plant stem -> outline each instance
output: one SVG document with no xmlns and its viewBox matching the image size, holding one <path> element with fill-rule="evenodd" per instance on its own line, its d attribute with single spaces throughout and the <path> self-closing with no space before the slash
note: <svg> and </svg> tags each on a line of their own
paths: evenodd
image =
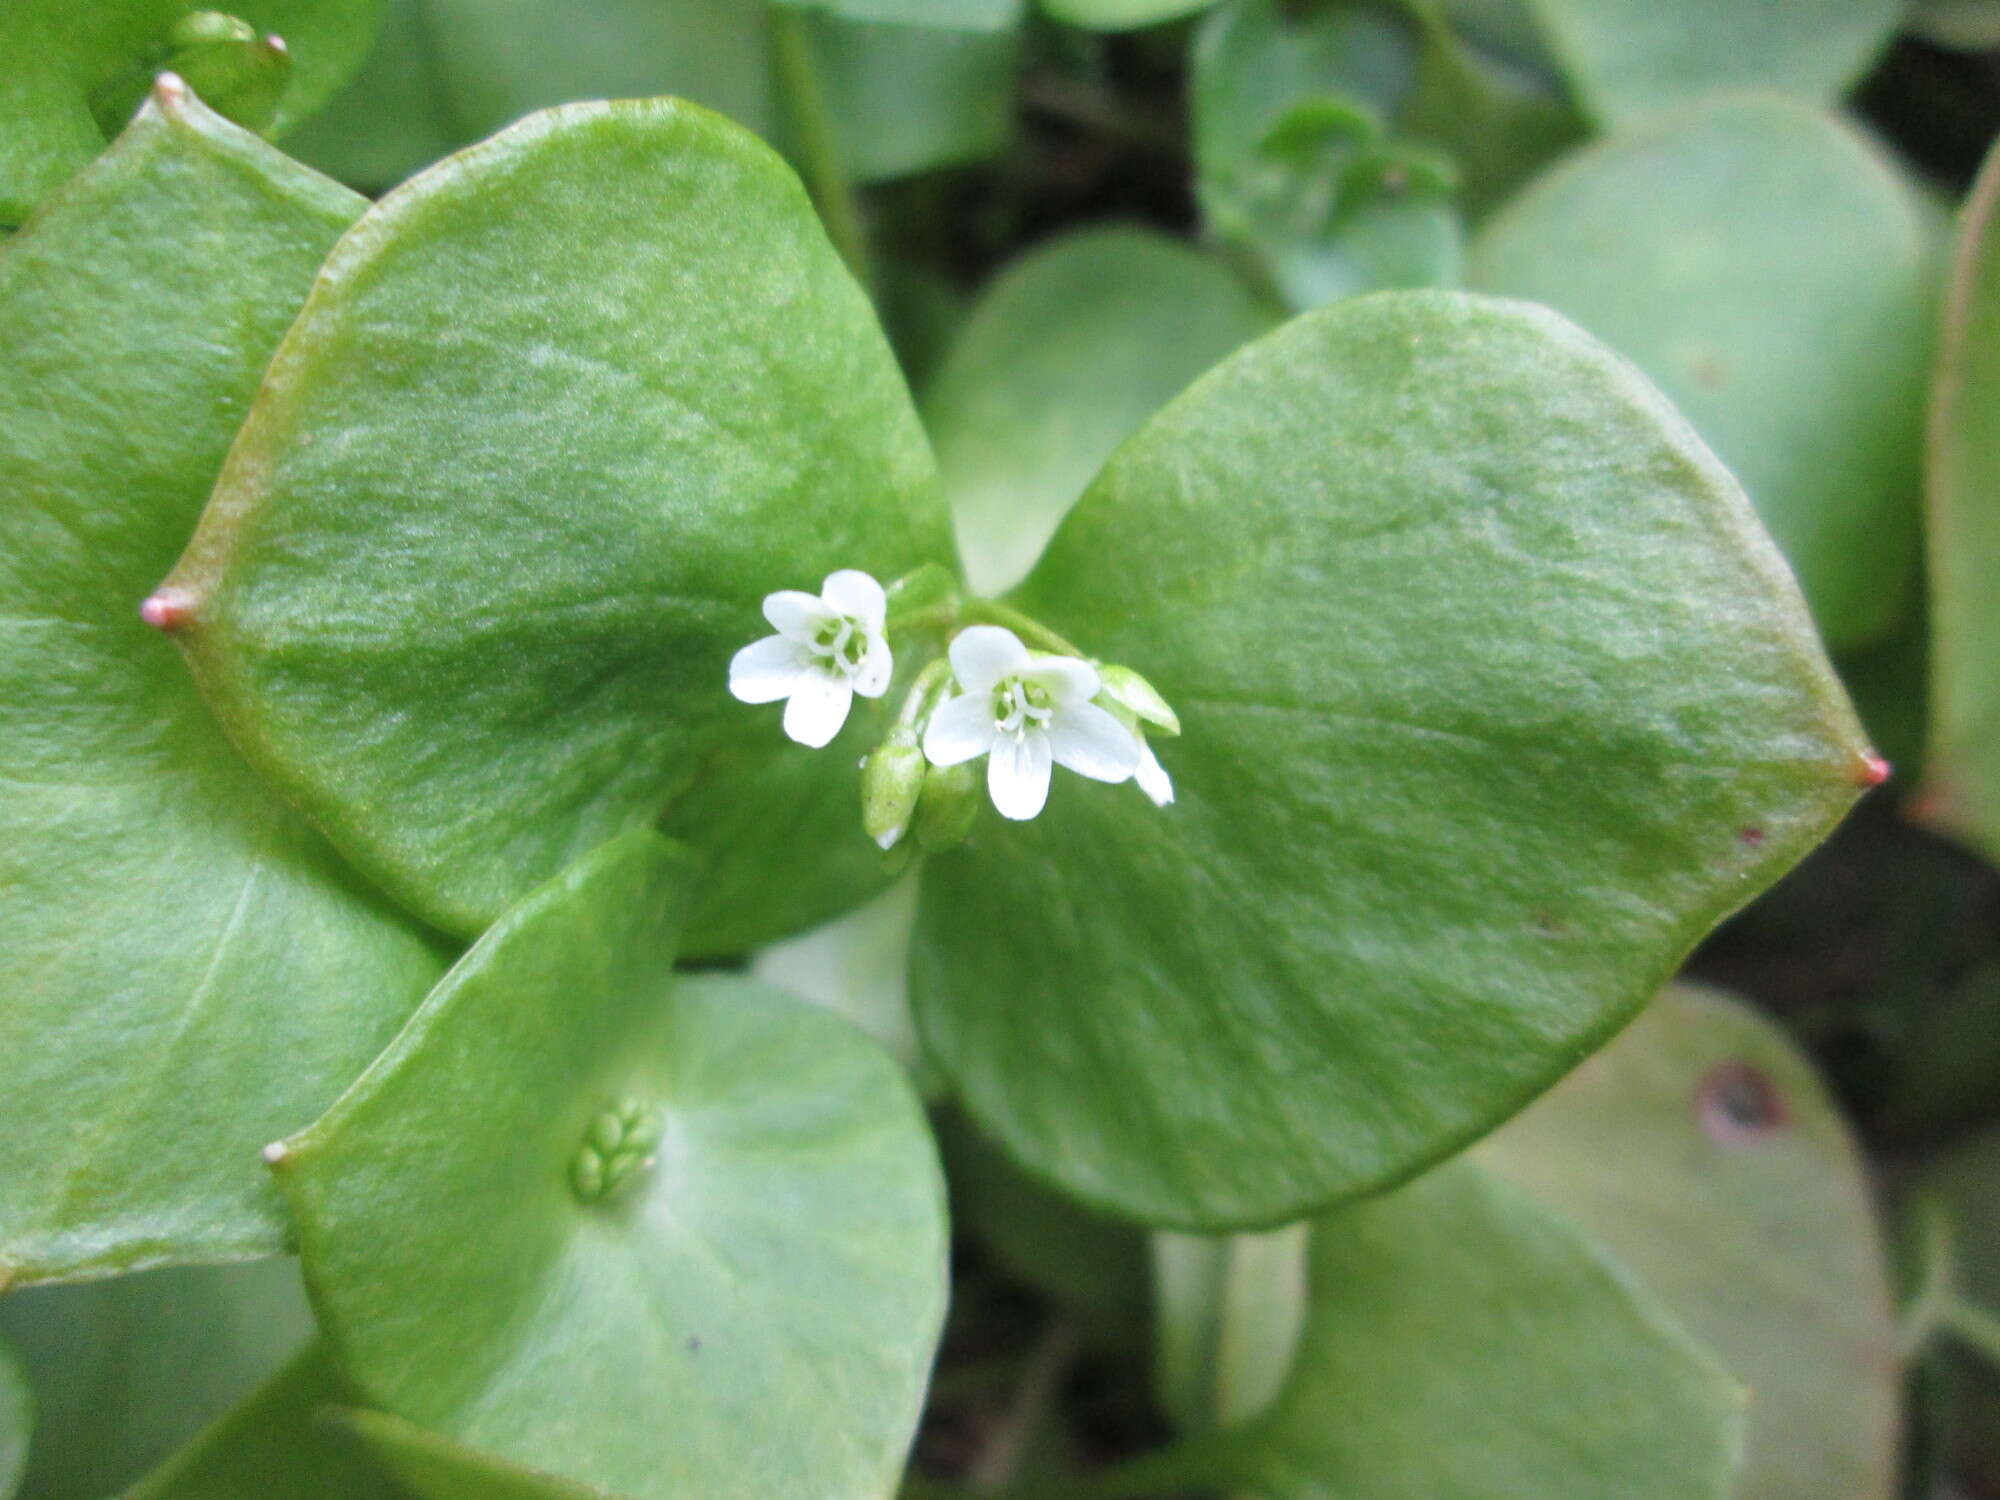
<svg viewBox="0 0 2000 1500">
<path fill-rule="evenodd" d="M 1034 1436 L 1046 1420 L 1060 1392 L 1062 1381 L 1075 1357 L 1079 1342 L 1075 1327 L 1065 1319 L 1057 1319 L 1039 1341 L 1028 1362 L 1006 1418 L 978 1458 L 968 1477 L 968 1488 L 978 1494 L 1005 1494 Z"/>
<path fill-rule="evenodd" d="M 2000 1370 L 2000 1316 L 1955 1294 L 1945 1301 L 1940 1310 L 1938 1326 L 1951 1335 L 1962 1345 L 1994 1367 Z"/>
<path fill-rule="evenodd" d="M 819 74 L 813 62 L 808 24 L 801 12 L 776 0 L 767 7 L 775 82 L 789 126 L 793 150 L 829 236 L 856 279 L 868 290 L 872 281 L 866 240 L 853 188 L 842 165 Z"/>
</svg>

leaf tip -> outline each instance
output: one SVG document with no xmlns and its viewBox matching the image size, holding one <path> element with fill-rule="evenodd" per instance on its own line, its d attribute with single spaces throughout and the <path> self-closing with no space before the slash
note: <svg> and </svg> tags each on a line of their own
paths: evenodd
<svg viewBox="0 0 2000 1500">
<path fill-rule="evenodd" d="M 1880 786 L 1890 779 L 1893 769 L 1891 763 L 1872 751 L 1863 756 L 1857 776 L 1860 785 L 1870 789 Z"/>
<path fill-rule="evenodd" d="M 190 96 L 189 87 L 180 75 L 171 71 L 162 71 L 156 77 L 152 91 L 153 100 L 162 110 L 173 111 L 185 106 Z"/>
<path fill-rule="evenodd" d="M 139 614 L 142 621 L 152 628 L 170 633 L 185 627 L 193 616 L 193 597 L 183 589 L 162 587 L 147 597 L 140 605 Z"/>
<path fill-rule="evenodd" d="M 260 1154 L 266 1165 L 274 1169 L 285 1163 L 291 1154 L 289 1147 L 286 1142 L 281 1140 L 269 1143 L 263 1147 Z"/>
</svg>

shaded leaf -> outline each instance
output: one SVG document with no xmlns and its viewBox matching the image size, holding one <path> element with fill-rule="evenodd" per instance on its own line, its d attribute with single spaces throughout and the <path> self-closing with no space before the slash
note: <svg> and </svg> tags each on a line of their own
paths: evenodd
<svg viewBox="0 0 2000 1500">
<path fill-rule="evenodd" d="M 1935 278 L 1929 238 L 1913 195 L 1886 159 L 1849 126 L 1803 105 L 1754 98 L 1724 101 L 1656 122 L 1578 154 L 1544 177 L 1489 223 L 1473 247 L 1468 274 L 1473 286 L 1554 305 L 1639 364 L 1683 410 L 1739 477 L 1798 574 L 1827 640 L 1845 647 L 1884 635 L 1905 606 L 1915 552 L 1920 427 Z"/>
<path fill-rule="evenodd" d="M 403 1494 L 363 1452 L 357 1440 L 326 1422 L 324 1412 L 352 1398 L 322 1348 L 314 1343 L 125 1494 L 121 1500 L 288 1500 L 395 1500 Z"/>
<path fill-rule="evenodd" d="M 1886 1500 L 1895 1493 L 1901 1376 L 1887 1267 L 1859 1149 L 1809 1065 L 1773 1026 L 1721 995 L 1682 987 L 1665 992 L 1619 1038 L 1478 1149 L 1477 1158 L 1571 1219 L 1616 1255 L 1750 1391 L 1746 1450 L 1734 1500 Z"/>
<path fill-rule="evenodd" d="M 1831 102 L 1871 64 L 1899 26 L 1902 0 L 1786 0 L 1777 4 L 1745 4 L 1738 0 L 1686 0 L 1670 8 L 1641 0 L 1525 0 L 1545 33 L 1547 44 L 1588 114 L 1601 123 L 1624 124 L 1668 107 L 1736 89 L 1773 90 L 1814 102 Z"/>
<path fill-rule="evenodd" d="M 1018 584 L 1087 484 L 1118 444 L 1197 375 L 1269 326 L 1269 317 L 1225 266 L 1160 235 L 1136 227 L 1083 230 L 1024 255 L 989 283 L 925 392 L 924 411 L 942 470 L 968 579 L 973 589 L 992 594 Z"/>
<path fill-rule="evenodd" d="M 444 966 L 432 940 L 371 892 L 234 755 L 169 644 L 140 624 L 138 605 L 184 545 L 266 362 L 327 248 L 362 203 L 170 90 L 56 202 L 0 252 L 0 656 L 0 1055 L 10 1060 L 0 1100 L 0 1282 L 57 1278 L 171 1260 L 236 1258 L 280 1249 L 282 1214 L 256 1158 L 262 1144 L 316 1116 L 386 1042 Z"/>
<path fill-rule="evenodd" d="M 1014 132 L 1014 89 L 1021 45 L 1017 30 L 983 31 L 826 18 L 812 29 L 812 48 L 841 156 L 849 175 L 858 182 L 875 182 L 993 156 L 1005 149 Z"/>
<path fill-rule="evenodd" d="M 1317 1500 L 1366 1495 L 1372 1500 L 1516 1500 L 1527 1495 L 1543 1500 L 1725 1500 L 1742 1428 L 1742 1395 L 1705 1353 L 1584 1236 L 1507 1185 L 1463 1165 L 1454 1164 L 1392 1194 L 1315 1223 L 1311 1239 L 1308 1320 L 1290 1377 L 1268 1413 L 1217 1442 L 1217 1470 L 1271 1500 Z"/>
<path fill-rule="evenodd" d="M 190 656 L 205 690 L 242 748 L 367 872 L 437 925 L 471 935 L 513 900 L 616 831 L 661 817 L 713 859 L 689 933 L 695 952 L 737 951 L 850 906 L 883 883 L 878 852 L 857 830 L 857 747 L 880 706 L 859 699 L 846 736 L 824 755 L 787 742 L 774 711 L 736 703 L 725 688 L 730 655 L 768 630 L 758 611 L 764 595 L 858 567 L 886 582 L 950 552 L 933 462 L 886 341 L 791 173 L 768 148 L 709 112 L 672 100 L 555 109 L 447 161 L 377 205 L 335 251 L 255 404 L 203 523 L 171 583 L 191 600 Z"/>
<path fill-rule="evenodd" d="M 323 1120 L 292 1141 L 277 1167 L 295 1210 L 309 1285 L 335 1357 L 368 1402 L 510 1464 L 633 1497 L 862 1497 L 882 1494 L 899 1470 L 917 1418 L 944 1308 L 946 1246 L 941 1177 L 918 1101 L 894 1062 L 841 1020 L 749 981 L 726 976 L 674 980 L 673 947 L 692 872 L 683 852 L 640 830 L 587 857 L 506 915 L 441 984 L 395 1044 Z"/>
<path fill-rule="evenodd" d="M 237 1266 L 162 1269 L 74 1287 L 29 1288 L 0 1297 L 0 1335 L 18 1350 L 35 1395 L 37 1416 L 21 1500 L 73 1500 L 117 1494 L 266 1378 L 309 1337 L 312 1325 L 294 1261 L 276 1259 Z"/>
<path fill-rule="evenodd" d="M 919 1029 L 968 1110 L 1020 1163 L 1088 1202 L 1163 1226 L 1213 1230 L 1271 1224 L 1408 1177 L 1514 1113 L 1643 1005 L 1699 936 L 1810 849 L 1878 771 L 1815 640 L 1794 585 L 1730 477 L 1631 368 L 1554 315 L 1522 305 L 1441 293 L 1380 293 L 1297 319 L 1207 374 L 1116 453 L 1016 596 L 1022 608 L 1095 654 L 1139 670 L 1177 710 L 1186 733 L 1157 747 L 1180 797 L 1163 811 L 1135 790 L 1058 777 L 1046 814 L 1030 824 L 983 823 L 964 847 L 926 862 L 911 980 Z"/>
<path fill-rule="evenodd" d="M 1124 31 L 1155 25 L 1192 15 L 1214 4 L 1216 0 L 1040 0 L 1041 9 L 1051 18 L 1069 25 L 1104 31 Z"/>
<path fill-rule="evenodd" d="M 0 1500 L 8 1500 L 15 1494 L 25 1470 L 34 1417 L 34 1403 L 25 1372 L 10 1347 L 0 1342 Z"/>
<path fill-rule="evenodd" d="M 821 12 L 847 21 L 885 23 L 914 27 L 994 31 L 1013 26 L 1020 18 L 1024 0 L 775 0 L 789 8 Z"/>
<path fill-rule="evenodd" d="M 0 57 L 5 59 L 0 97 L 0 225 L 19 223 L 48 192 L 90 162 L 122 119 L 99 124 L 93 107 L 129 85 L 135 104 L 154 70 L 173 63 L 171 29 L 187 13 L 213 8 L 203 0 L 11 0 L 0 12 Z M 230 0 L 222 9 L 283 40 L 290 63 L 280 103 L 266 118 L 246 121 L 279 133 L 317 109 L 362 62 L 379 24 L 383 0 Z"/>
<path fill-rule="evenodd" d="M 1967 207 L 1950 278 L 1943 335 L 1933 382 L 1925 482 L 1928 511 L 1930 601 L 1933 621 L 1930 752 L 1923 793 L 1916 809 L 1924 819 L 1972 844 L 1991 860 L 2000 861 L 2000 604 L 1992 584 L 2000 561 L 2000 231 L 1995 230 L 1995 204 L 2000 201 L 2000 151 L 1987 161 Z"/>
</svg>

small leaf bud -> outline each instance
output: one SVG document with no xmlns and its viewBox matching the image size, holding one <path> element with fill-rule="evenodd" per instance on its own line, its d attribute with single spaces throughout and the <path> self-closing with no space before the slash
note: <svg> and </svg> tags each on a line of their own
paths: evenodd
<svg viewBox="0 0 2000 1500">
<path fill-rule="evenodd" d="M 923 780 L 915 817 L 915 837 L 918 847 L 927 853 L 941 852 L 957 845 L 969 835 L 982 803 L 976 775 L 972 763 L 961 763 L 948 767 L 931 767 Z"/>
<path fill-rule="evenodd" d="M 1103 695 L 1138 719 L 1173 737 L 1181 733 L 1177 715 L 1153 686 L 1130 668 L 1107 663 L 1098 668 Z"/>
</svg>

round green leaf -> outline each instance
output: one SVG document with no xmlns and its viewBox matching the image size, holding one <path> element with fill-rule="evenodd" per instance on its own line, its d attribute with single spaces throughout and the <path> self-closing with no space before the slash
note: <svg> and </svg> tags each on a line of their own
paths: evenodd
<svg viewBox="0 0 2000 1500">
<path fill-rule="evenodd" d="M 1216 261 L 1151 231 L 1123 227 L 1087 230 L 1040 247 L 1003 271 L 983 293 L 925 393 L 924 412 L 939 457 L 969 583 L 982 594 L 1003 591 L 1023 578 L 1063 517 L 1117 445 L 1197 375 L 1266 328 L 1270 321 L 1238 279 Z"/>
<path fill-rule="evenodd" d="M 1668 990 L 1616 1040 L 1478 1150 L 1482 1161 L 1585 1229 L 1627 1265 L 1751 1392 L 1746 1449 L 1734 1500 L 1887 1500 L 1896 1493 L 1901 1377 L 1888 1271 L 1859 1150 L 1806 1060 L 1770 1025 L 1740 1005 L 1706 991 Z"/>
<path fill-rule="evenodd" d="M 1173 1228 L 1257 1227 L 1396 1182 L 1448 1154 L 1520 1108 L 1643 1005 L 1700 935 L 1796 861 L 1879 774 L 1783 566 L 1732 480 L 1635 370 L 1541 308 L 1444 293 L 1379 293 L 1297 319 L 1212 371 L 1125 444 L 1068 518 L 1017 600 L 1091 653 L 1142 672 L 1178 711 L 1184 736 L 1156 743 L 1180 801 L 1160 810 L 1135 790 L 1058 776 L 1046 813 L 1030 824 L 983 823 L 965 846 L 926 864 L 911 978 L 919 1028 L 970 1111 L 1021 1162 L 1088 1201 Z"/>
<path fill-rule="evenodd" d="M 995 32 L 1018 23 L 1024 0 L 775 0 L 789 8 L 821 12 L 847 21 L 892 23 L 906 26 Z"/>
<path fill-rule="evenodd" d="M 941 1177 L 919 1103 L 894 1061 L 842 1021 L 752 982 L 725 976 L 673 979 L 676 923 L 692 876 L 679 851 L 641 830 L 588 857 L 504 917 L 433 994 L 389 1052 L 277 1165 L 296 1214 L 309 1285 L 337 1361 L 370 1403 L 509 1463 L 627 1496 L 838 1500 L 882 1495 L 898 1471 L 917 1419 L 944 1306 L 945 1240 Z"/>
<path fill-rule="evenodd" d="M 718 862 L 690 924 L 692 948 L 737 950 L 851 905 L 883 881 L 878 852 L 858 831 L 858 756 L 876 705 L 859 699 L 846 736 L 824 753 L 788 743 L 774 711 L 736 703 L 726 688 L 731 653 L 770 630 L 758 612 L 763 596 L 857 567 L 886 582 L 951 553 L 932 458 L 885 339 L 788 168 L 752 136 L 701 109 L 672 100 L 552 110 L 443 163 L 378 204 L 336 249 L 258 398 L 172 588 L 189 602 L 191 656 L 204 689 L 244 751 L 366 871 L 438 926 L 472 934 L 521 894 L 618 830 L 660 818 Z"/>
<path fill-rule="evenodd" d="M 1214 4 L 1217 0 L 1040 0 L 1042 10 L 1055 20 L 1074 26 L 1103 31 L 1124 31 L 1155 25 L 1189 16 Z"/>
<path fill-rule="evenodd" d="M 1211 1466 L 1222 1478 L 1272 1500 L 1365 1496 L 1372 1500 L 1606 1500 L 1727 1500 L 1741 1432 L 1743 1394 L 1630 1278 L 1575 1229 L 1505 1184 L 1463 1165 L 1452 1165 L 1394 1194 L 1319 1221 L 1311 1233 L 1306 1321 L 1291 1374 L 1270 1410 L 1247 1426 L 1221 1436 Z"/>
<path fill-rule="evenodd" d="M 314 1118 L 387 1041 L 444 967 L 431 939 L 373 894 L 239 760 L 206 710 L 171 645 L 140 623 L 138 605 L 184 545 L 266 361 L 304 296 L 316 264 L 362 203 L 168 89 L 109 152 L 0 251 L 0 591 L 0 1055 L 8 1059 L 0 1103 L 0 1285 L 180 1259 L 220 1259 L 275 1252 L 284 1237 L 281 1210 L 256 1159 L 263 1143 Z"/>
<path fill-rule="evenodd" d="M 25 1470 L 34 1417 L 34 1404 L 25 1373 L 17 1357 L 7 1345 L 0 1343 L 0 1500 L 10 1500 L 15 1495 Z"/>
<path fill-rule="evenodd" d="M 1564 74 L 1587 112 L 1601 123 L 1622 124 L 1677 104 L 1740 88 L 1771 89 L 1815 102 L 1831 101 L 1872 64 L 1897 29 L 1904 9 L 1902 0 L 1780 0 L 1776 3 L 1748 3 L 1744 0 L 1685 0 L 1669 7 L 1646 0 L 1526 0 Z"/>
<path fill-rule="evenodd" d="M 0 1335 L 18 1350 L 35 1394 L 37 1418 L 20 1500 L 73 1500 L 117 1494 L 263 1380 L 308 1338 L 312 1326 L 294 1261 L 275 1259 L 238 1266 L 164 1269 L 73 1287 L 32 1288 L 0 1296 Z"/>
<path fill-rule="evenodd" d="M 2000 46 L 2000 0 L 1915 0 L 1906 21 L 1910 29 L 1925 39 L 1939 46 L 1970 52 L 1984 52 Z"/>
<path fill-rule="evenodd" d="M 130 76 L 136 93 L 152 69 L 165 65 L 172 25 L 187 13 L 218 8 L 284 40 L 291 60 L 290 75 L 269 131 L 277 133 L 315 111 L 362 62 L 380 21 L 382 0 L 87 0 L 10 0 L 0 11 L 0 225 L 17 224 L 52 189 L 86 165 L 105 146 L 105 135 L 93 117 L 93 101 L 108 88 L 114 91 Z"/>
<path fill-rule="evenodd" d="M 849 175 L 858 182 L 875 182 L 994 156 L 1006 148 L 1014 129 L 1015 85 L 1021 48 L 1018 29 L 978 30 L 839 19 L 829 15 L 819 18 L 809 33 L 812 53 L 840 157 Z"/>
<path fill-rule="evenodd" d="M 291 1500 L 400 1500 L 403 1492 L 390 1483 L 353 1436 L 332 1428 L 324 1414 L 353 1398 L 320 1346 L 314 1343 L 125 1494 L 120 1500 Z"/>
<path fill-rule="evenodd" d="M 1827 640 L 1844 647 L 1885 634 L 1904 607 L 1917 545 L 1916 514 L 1923 380 L 1931 342 L 1934 260 L 1916 199 L 1888 162 L 1851 127 L 1812 109 L 1773 98 L 1718 102 L 1591 147 L 1548 174 L 1493 220 L 1473 246 L 1468 279 L 1480 289 L 1545 301 L 1637 362 L 1683 410 L 1738 476 L 1796 570 Z"/>
<path fill-rule="evenodd" d="M 1931 729 L 1924 793 L 1916 805 L 1923 817 L 2000 861 L 2000 654 L 2000 606 L 1993 585 L 2000 558 L 2000 230 L 1996 230 L 1996 203 L 2000 203 L 2000 150 L 1986 163 L 1966 210 L 1948 290 L 1944 332 L 1933 383 L 1926 480 L 1932 632 Z"/>
</svg>

